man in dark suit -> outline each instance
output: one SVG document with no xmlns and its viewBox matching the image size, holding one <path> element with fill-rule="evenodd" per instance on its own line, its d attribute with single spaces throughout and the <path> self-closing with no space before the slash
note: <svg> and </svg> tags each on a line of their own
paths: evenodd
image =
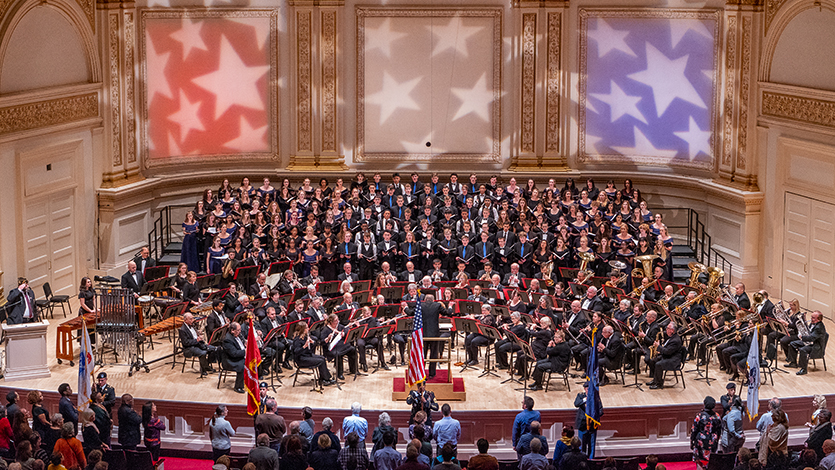
<svg viewBox="0 0 835 470">
<path fill-rule="evenodd" d="M 282 334 L 276 334 L 273 338 L 267 345 L 274 350 L 276 355 L 275 359 L 276 369 L 277 373 L 282 373 L 282 367 L 291 368 L 290 364 L 287 362 L 290 356 L 288 341 L 286 337 Z M 255 326 L 261 330 L 263 339 L 266 339 L 270 332 L 283 325 L 287 322 L 287 315 L 279 316 L 276 312 L 275 308 L 271 307 L 267 307 L 265 317 Z"/>
<path fill-rule="evenodd" d="M 542 379 L 545 371 L 550 371 L 556 373 L 560 373 L 566 370 L 570 364 L 571 358 L 571 349 L 569 345 L 565 340 L 565 333 L 561 330 L 557 330 L 554 334 L 546 350 L 547 358 L 541 359 L 537 361 L 533 376 L 534 383 L 529 388 L 534 391 L 542 389 Z"/>
<path fill-rule="evenodd" d="M 234 282 L 230 282 L 228 286 L 228 291 L 223 297 L 224 304 L 223 311 L 227 318 L 231 320 L 234 316 L 240 304 L 238 299 L 239 295 L 237 291 L 237 287 Z"/>
<path fill-rule="evenodd" d="M 244 364 L 246 352 L 245 345 L 240 335 L 241 331 L 241 326 L 236 322 L 232 322 L 230 329 L 222 343 L 223 353 L 223 368 L 236 371 L 236 377 L 234 391 L 238 393 L 245 393 L 244 386 L 244 372 L 245 364 Z"/>
<path fill-rule="evenodd" d="M 257 281 L 250 286 L 248 294 L 256 299 L 270 299 L 270 287 L 266 283 L 266 274 L 262 272 L 257 276 L 256 280 Z"/>
<path fill-rule="evenodd" d="M 136 265 L 138 271 L 144 275 L 145 269 L 156 266 L 156 261 L 152 258 L 150 256 L 149 248 L 146 246 L 141 249 L 140 255 L 134 258 L 133 261 Z"/>
<path fill-rule="evenodd" d="M 664 370 L 673 370 L 677 368 L 681 365 L 681 350 L 683 347 L 683 341 L 677 333 L 677 325 L 671 321 L 666 328 L 667 339 L 663 343 L 656 340 L 657 352 L 657 356 L 650 358 L 646 356 L 646 362 L 654 379 L 646 384 L 652 389 L 663 389 L 663 383 L 662 376 Z"/>
<path fill-rule="evenodd" d="M 183 324 L 179 330 L 179 336 L 182 347 L 184 358 L 197 357 L 200 363 L 201 376 L 214 371 L 210 363 L 214 360 L 213 355 L 217 348 L 206 343 L 202 332 L 195 329 L 193 325 L 194 321 L 193 315 L 187 312 L 183 316 Z"/>
<path fill-rule="evenodd" d="M 584 310 L 591 311 L 596 311 L 600 312 L 604 311 L 604 303 L 602 299 L 597 296 L 598 289 L 594 286 L 590 286 L 587 291 L 585 297 L 581 301 L 581 306 Z"/>
<path fill-rule="evenodd" d="M 355 273 L 352 273 L 352 264 L 346 261 L 343 265 L 343 273 L 338 275 L 338 280 L 343 281 L 347 279 L 351 282 L 355 282 L 359 280 L 359 276 Z"/>
<path fill-rule="evenodd" d="M 615 331 L 611 325 L 606 325 L 602 331 L 602 337 L 597 346 L 598 352 L 598 371 L 602 386 L 608 384 L 608 376 L 604 373 L 608 370 L 616 370 L 620 368 L 623 362 L 625 349 L 621 334 Z"/>
<path fill-rule="evenodd" d="M 36 320 L 37 314 L 34 291 L 29 288 L 27 279 L 22 277 L 18 279 L 18 287 L 8 293 L 8 305 L 12 306 L 7 318 L 7 324 L 11 325 L 31 322 Z"/>
<path fill-rule="evenodd" d="M 414 263 L 411 261 L 406 261 L 406 269 L 399 274 L 399 279 L 400 281 L 416 283 L 420 281 L 423 277 L 423 273 L 419 270 L 415 269 Z"/>
<path fill-rule="evenodd" d="M 440 303 L 435 301 L 434 295 L 428 294 L 425 299 L 421 304 L 421 308 L 423 325 L 423 336 L 426 338 L 435 338 L 440 337 L 439 320 L 440 316 L 449 314 L 447 309 Z M 424 355 L 429 349 L 429 358 L 436 359 L 440 357 L 441 349 L 441 343 L 437 341 L 425 342 L 424 349 Z M 430 379 L 436 375 L 436 363 L 432 362 L 429 366 L 429 372 L 427 378 Z M 407 311 L 407 315 L 414 315 L 414 308 L 410 307 Z"/>
<path fill-rule="evenodd" d="M 825 326 L 822 322 L 823 316 L 821 312 L 816 310 L 811 315 L 811 322 L 808 335 L 801 336 L 799 340 L 793 341 L 788 349 L 790 354 L 788 367 L 798 367 L 797 356 L 799 350 L 800 355 L 799 370 L 795 375 L 805 375 L 807 372 L 807 368 L 809 356 L 813 354 L 820 354 L 823 349 L 823 345 L 826 334 Z"/>
<path fill-rule="evenodd" d="M 121 278 L 121 288 L 133 291 L 135 297 L 138 298 L 142 287 L 145 282 L 143 274 L 137 270 L 137 264 L 133 261 L 128 262 L 128 270 Z"/>
<path fill-rule="evenodd" d="M 743 309 L 751 309 L 751 304 L 750 299 L 745 291 L 745 287 L 743 283 L 739 282 L 734 287 L 735 290 L 734 299 L 739 307 Z"/>
<path fill-rule="evenodd" d="M 65 423 L 72 423 L 77 433 L 79 415 L 78 410 L 70 398 L 72 394 L 71 386 L 67 383 L 63 383 L 59 386 L 58 391 L 61 397 L 59 401 L 59 411 L 63 417 Z"/>
</svg>

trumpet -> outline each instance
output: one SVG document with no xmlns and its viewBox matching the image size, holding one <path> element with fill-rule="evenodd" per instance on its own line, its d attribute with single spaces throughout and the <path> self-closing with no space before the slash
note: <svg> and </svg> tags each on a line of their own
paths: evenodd
<svg viewBox="0 0 835 470">
<path fill-rule="evenodd" d="M 613 268 L 613 273 L 617 273 L 619 277 L 617 279 L 612 287 L 617 287 L 626 282 L 628 275 L 625 271 L 627 266 L 624 262 L 617 260 L 611 260 L 607 263 Z"/>
<path fill-rule="evenodd" d="M 555 284 L 554 279 L 553 281 L 552 276 L 554 265 L 554 260 L 550 260 L 544 264 L 546 268 L 543 274 L 543 280 L 547 287 L 551 287 Z"/>
<path fill-rule="evenodd" d="M 630 297 L 640 297 L 646 289 L 650 287 L 653 283 L 648 283 L 645 287 L 643 284 L 637 287 L 626 296 Z M 634 269 L 633 272 L 634 274 Z"/>
<path fill-rule="evenodd" d="M 693 305 L 697 304 L 703 298 L 704 294 L 701 293 L 697 295 L 692 299 L 688 300 L 683 303 L 675 308 L 674 311 L 677 315 L 681 315 L 683 311 Z"/>
</svg>

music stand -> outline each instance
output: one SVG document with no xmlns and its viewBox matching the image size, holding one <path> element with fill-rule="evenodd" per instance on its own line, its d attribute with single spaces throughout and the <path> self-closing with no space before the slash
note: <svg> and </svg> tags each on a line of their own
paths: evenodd
<svg viewBox="0 0 835 470">
<path fill-rule="evenodd" d="M 398 303 L 403 296 L 403 287 L 381 287 L 378 291 L 378 295 L 382 295 L 384 298 L 386 303 L 389 304 Z"/>
<path fill-rule="evenodd" d="M 769 325 L 774 331 L 778 331 L 783 336 L 790 336 L 788 329 L 783 323 L 778 320 L 774 318 L 767 317 L 766 320 Z M 774 371 L 778 371 L 789 374 L 789 372 L 785 370 L 778 367 L 777 355 L 775 351 L 775 356 L 773 360 L 774 367 Z M 766 357 L 767 361 L 769 359 Z"/>
<path fill-rule="evenodd" d="M 517 353 L 521 351 L 521 344 L 523 341 L 509 329 L 504 331 L 504 333 L 508 340 L 518 346 L 520 349 Z M 509 368 L 510 377 L 500 383 L 503 384 L 509 382 L 514 382 L 517 384 L 521 384 L 522 382 L 515 378 L 514 374 L 515 368 L 515 359 L 511 357 L 512 362 Z M 513 351 L 511 348 L 511 356 L 513 356 Z"/>
<path fill-rule="evenodd" d="M 279 274 L 283 274 L 287 270 L 292 268 L 292 262 L 288 260 L 283 261 L 279 261 L 271 263 L 268 269 L 267 275 Z"/>
<path fill-rule="evenodd" d="M 166 265 L 159 265 L 161 266 L 146 267 L 143 273 L 143 277 L 149 282 L 168 277 L 170 266 Z"/>
<path fill-rule="evenodd" d="M 577 278 L 577 277 L 579 270 L 578 268 L 574 268 L 560 267 L 559 270 L 560 276 L 564 279 L 573 279 Z"/>
<path fill-rule="evenodd" d="M 394 334 L 408 334 L 410 335 L 414 327 L 414 316 L 408 317 L 402 317 L 397 319 Z"/>
<path fill-rule="evenodd" d="M 295 289 L 292 295 L 291 300 L 288 304 L 292 302 L 294 302 L 300 299 L 306 295 L 307 293 L 307 289 L 305 288 L 298 288 L 300 289 Z"/>
<path fill-rule="evenodd" d="M 490 347 L 503 338 L 501 332 L 496 328 L 492 326 L 481 324 L 479 327 L 482 335 L 486 337 L 490 342 L 487 346 L 488 349 L 485 354 L 485 366 L 482 373 L 479 376 L 479 378 L 490 375 L 496 377 L 500 376 L 495 372 L 490 359 L 491 357 L 489 350 Z"/>
<path fill-rule="evenodd" d="M 228 323 L 223 326 L 218 328 L 212 333 L 209 344 L 213 346 L 220 347 L 222 342 L 228 331 L 230 329 L 231 323 Z"/>
<path fill-rule="evenodd" d="M 352 286 L 355 292 L 358 291 L 364 291 L 371 290 L 372 282 L 371 280 L 359 280 L 361 281 L 357 281 L 351 282 L 351 286 Z"/>
<path fill-rule="evenodd" d="M 280 325 L 270 331 L 263 340 L 264 344 L 268 345 L 275 340 L 286 336 L 284 333 L 285 330 L 284 325 Z M 271 383 L 270 387 L 276 392 L 275 379 L 277 379 L 280 384 L 283 384 L 281 378 L 277 376 L 276 367 L 278 364 L 278 349 L 274 348 L 273 362 L 270 375 Z"/>
<path fill-rule="evenodd" d="M 460 300 L 457 302 L 458 306 L 459 313 L 464 316 L 469 315 L 480 315 L 481 311 L 482 303 L 477 301 Z"/>
<path fill-rule="evenodd" d="M 498 319 L 501 319 L 510 316 L 510 312 L 507 306 L 505 305 L 493 305 L 492 308 L 495 315 Z"/>
<path fill-rule="evenodd" d="M 641 355 L 639 351 L 643 352 L 643 347 L 639 345 L 640 346 L 633 349 L 633 361 L 634 379 L 634 383 L 628 384 L 623 385 L 623 388 L 627 388 L 634 387 L 639 390 L 643 392 L 644 391 L 638 379 L 639 372 L 641 367 L 640 360 Z M 637 338 L 634 339 L 637 341 Z"/>
<path fill-rule="evenodd" d="M 371 298 L 372 290 L 365 290 L 363 291 L 354 291 L 352 294 L 352 300 L 362 306 L 366 306 L 371 304 Z"/>
<path fill-rule="evenodd" d="M 453 300 L 466 300 L 468 296 L 468 290 L 463 288 L 452 288 L 453 294 Z"/>
<path fill-rule="evenodd" d="M 246 266 L 244 267 L 238 267 L 235 272 L 233 280 L 239 282 L 243 287 L 243 292 L 248 292 L 251 285 L 255 280 L 257 276 L 259 268 L 258 266 Z"/>
<path fill-rule="evenodd" d="M 301 319 L 297 320 L 283 324 L 283 325 L 279 326 L 284 329 L 284 335 L 286 338 L 290 338 L 296 325 L 300 322 L 304 322 L 308 323 L 308 319 Z"/>
<path fill-rule="evenodd" d="M 523 304 L 531 304 L 531 300 L 527 292 L 523 290 L 519 290 L 518 293 Z"/>
<path fill-rule="evenodd" d="M 366 329 L 366 325 L 359 325 L 349 330 L 344 339 L 345 344 L 354 344 L 356 349 L 356 343 L 358 340 L 363 338 Z M 355 367 L 354 382 L 360 375 L 365 376 L 369 375 L 359 371 L 359 357 L 357 352 L 357 357 Z"/>
<path fill-rule="evenodd" d="M 390 369 L 385 363 L 385 359 L 383 351 L 384 347 L 384 339 L 394 327 L 390 325 L 384 325 L 371 328 L 366 328 L 363 338 L 367 343 L 374 338 L 378 339 L 377 348 L 376 346 L 377 352 L 378 360 L 371 373 L 376 373 L 379 369 L 390 370 Z"/>
<path fill-rule="evenodd" d="M 623 289 L 606 285 L 603 288 L 605 296 L 611 299 L 619 299 L 621 295 L 625 295 L 625 291 Z"/>
<path fill-rule="evenodd" d="M 378 305 L 376 312 L 377 313 L 376 317 L 379 319 L 381 318 L 385 320 L 393 318 L 397 316 L 400 311 L 400 304 L 384 304 L 382 305 Z"/>
<path fill-rule="evenodd" d="M 339 318 L 340 324 L 345 325 L 349 324 L 352 320 L 351 315 L 352 309 L 343 309 L 341 310 L 332 312 Z"/>
<path fill-rule="evenodd" d="M 478 285 L 484 289 L 488 288 L 491 284 L 490 281 L 484 280 L 472 279 L 470 280 L 469 281 L 469 287 L 471 290 L 474 286 Z"/>
<path fill-rule="evenodd" d="M 327 299 L 323 304 L 323 308 L 326 312 L 330 312 L 338 305 L 342 302 L 342 297 L 335 297 L 333 298 Z"/>
<path fill-rule="evenodd" d="M 572 282 L 569 282 L 569 287 L 571 294 L 575 296 L 580 298 L 585 297 L 589 286 Z"/>
<path fill-rule="evenodd" d="M 341 284 L 341 281 L 330 281 L 328 282 L 322 282 L 317 284 L 317 291 L 324 297 L 328 296 L 332 296 L 339 293 L 339 288 Z"/>
<path fill-rule="evenodd" d="M 452 318 L 456 332 L 463 334 L 465 339 L 469 334 L 478 333 L 478 325 L 476 320 L 458 317 Z M 466 362 L 460 372 L 470 369 L 477 369 L 473 366 L 471 366 Z"/>
<path fill-rule="evenodd" d="M 532 304 L 534 304 L 538 305 L 539 300 L 542 296 L 546 296 L 549 294 L 545 293 L 531 293 L 529 296 Z"/>
</svg>

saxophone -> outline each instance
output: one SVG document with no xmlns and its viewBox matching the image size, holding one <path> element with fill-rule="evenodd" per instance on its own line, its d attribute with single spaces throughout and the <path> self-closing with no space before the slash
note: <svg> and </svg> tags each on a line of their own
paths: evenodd
<svg viewBox="0 0 835 470">
<path fill-rule="evenodd" d="M 661 342 L 662 341 L 664 332 L 663 331 L 659 331 L 653 343 L 649 348 L 649 356 L 647 357 L 653 358 L 657 355 Z M 658 346 L 655 345 L 656 341 L 660 345 Z"/>
</svg>

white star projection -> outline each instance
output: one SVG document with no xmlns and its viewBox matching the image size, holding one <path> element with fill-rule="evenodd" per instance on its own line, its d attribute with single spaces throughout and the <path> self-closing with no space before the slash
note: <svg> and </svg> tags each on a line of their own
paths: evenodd
<svg viewBox="0 0 835 470">
<path fill-rule="evenodd" d="M 146 65 L 148 78 L 153 76 L 154 80 L 149 80 L 147 86 L 149 99 L 153 99 L 155 94 L 159 94 L 172 100 L 174 96 L 170 83 L 165 75 L 165 69 L 168 63 L 171 52 L 158 53 L 153 41 L 148 36 L 147 41 Z"/>
<path fill-rule="evenodd" d="M 225 143 L 224 146 L 242 152 L 246 152 L 255 151 L 263 148 L 265 143 L 265 138 L 268 127 L 266 125 L 259 128 L 253 128 L 245 118 L 241 115 L 240 122 L 240 135 L 236 138 Z"/>
<path fill-rule="evenodd" d="M 659 149 L 654 146 L 640 129 L 637 126 L 633 128 L 634 132 L 634 141 L 635 143 L 633 147 L 619 146 L 614 146 L 611 148 L 624 155 L 637 155 L 654 156 L 668 158 L 670 159 L 676 156 L 677 152 L 676 150 L 669 150 Z"/>
<path fill-rule="evenodd" d="M 399 109 L 416 110 L 420 110 L 421 106 L 409 95 L 418 84 L 423 77 L 419 77 L 403 82 L 397 82 L 388 72 L 384 72 L 382 88 L 377 92 L 366 97 L 366 102 L 380 106 L 380 125 L 384 123 L 391 117 L 393 113 Z"/>
<path fill-rule="evenodd" d="M 179 134 L 179 139 L 183 142 L 191 130 L 204 131 L 206 130 L 198 114 L 200 106 L 202 102 L 200 101 L 193 103 L 187 98 L 184 92 L 181 89 L 179 93 L 180 103 L 180 107 L 178 111 L 167 118 L 179 124 L 180 129 Z"/>
<path fill-rule="evenodd" d="M 387 58 L 391 58 L 391 52 L 392 44 L 400 39 L 408 36 L 407 33 L 397 31 L 392 29 L 391 24 L 391 18 L 385 18 L 378 28 L 366 28 L 365 47 L 366 51 L 377 50 Z"/>
<path fill-rule="evenodd" d="M 452 49 L 455 54 L 459 54 L 467 58 L 469 54 L 467 43 L 468 39 L 482 31 L 484 27 L 476 26 L 466 26 L 463 19 L 459 17 L 454 17 L 445 25 L 441 25 L 433 24 L 427 27 L 436 38 L 433 40 L 434 46 L 432 53 L 433 57 Z"/>
<path fill-rule="evenodd" d="M 452 88 L 451 92 L 463 102 L 452 119 L 454 121 L 468 114 L 473 113 L 486 122 L 490 122 L 490 106 L 493 101 L 493 91 L 491 87 L 488 87 L 486 74 L 482 74 L 476 83 L 472 88 Z"/>
<path fill-rule="evenodd" d="M 713 34 L 705 22 L 697 20 L 680 20 L 677 22 L 671 21 L 671 43 L 673 48 L 676 48 L 687 33 L 691 31 L 707 39 L 713 39 Z M 685 24 L 685 28 L 680 26 L 681 22 Z"/>
<path fill-rule="evenodd" d="M 645 70 L 628 75 L 627 77 L 644 84 L 652 87 L 657 113 L 659 117 L 663 115 L 674 100 L 678 98 L 702 108 L 707 108 L 706 104 L 685 74 L 688 60 L 688 54 L 676 59 L 670 59 L 651 44 L 646 43 L 647 66 Z"/>
<path fill-rule="evenodd" d="M 634 51 L 626 44 L 625 39 L 630 33 L 630 31 L 619 31 L 614 29 L 602 18 L 596 19 L 596 30 L 588 30 L 588 37 L 596 42 L 598 50 L 598 57 L 602 57 L 614 50 L 620 51 L 632 57 L 637 57 Z"/>
<path fill-rule="evenodd" d="M 202 25 L 202 21 L 196 21 L 184 18 L 182 21 L 182 27 L 171 34 L 171 38 L 181 43 L 183 48 L 183 57 L 187 58 L 193 49 L 208 51 L 208 48 L 200 33 Z"/>
<path fill-rule="evenodd" d="M 260 94 L 257 83 L 270 69 L 270 65 L 263 65 L 249 66 L 243 62 L 227 39 L 223 36 L 220 47 L 220 64 L 217 71 L 194 78 L 193 82 L 202 88 L 212 92 L 216 95 L 215 112 L 215 119 L 217 119 L 233 106 L 240 106 L 264 111 L 264 101 Z"/>
<path fill-rule="evenodd" d="M 589 95 L 610 106 L 610 121 L 614 122 L 626 115 L 633 117 L 644 124 L 648 124 L 642 113 L 637 108 L 637 103 L 643 99 L 639 96 L 632 96 L 628 95 L 619 87 L 615 81 L 611 81 L 611 92 L 607 94 L 594 93 Z"/>
<path fill-rule="evenodd" d="M 692 115 L 689 119 L 689 127 L 688 131 L 683 131 L 673 132 L 675 135 L 688 143 L 688 147 L 689 157 L 691 161 L 701 152 L 709 156 L 711 152 L 711 145 L 710 141 L 712 133 L 709 131 L 702 131 L 697 124 Z"/>
</svg>

